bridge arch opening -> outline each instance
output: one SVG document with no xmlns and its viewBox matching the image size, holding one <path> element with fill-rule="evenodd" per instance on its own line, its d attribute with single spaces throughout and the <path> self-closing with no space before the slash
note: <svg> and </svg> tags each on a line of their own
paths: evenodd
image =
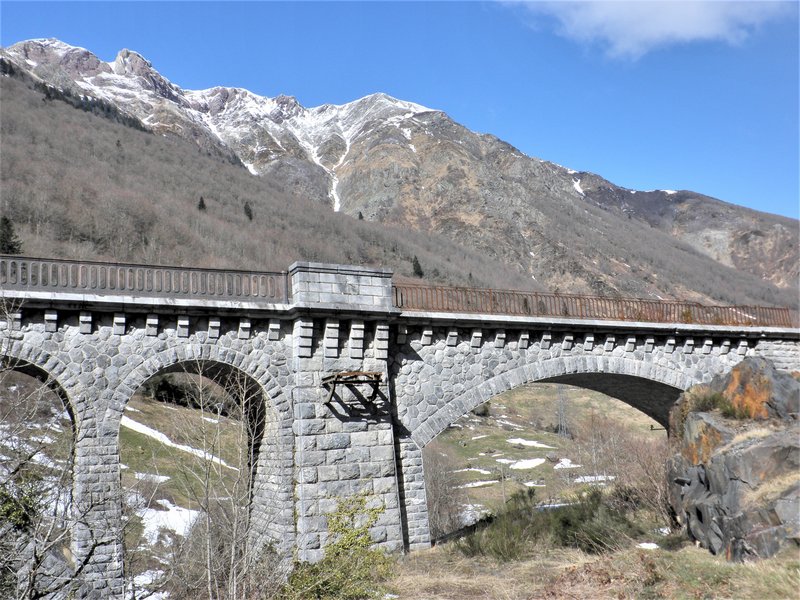
<svg viewBox="0 0 800 600">
<path fill-rule="evenodd" d="M 74 413 L 67 391 L 50 373 L 30 362 L 6 356 L 0 359 L 0 501 L 3 511 L 0 521 L 3 540 L 16 540 L 16 545 L 0 547 L 0 553 L 8 553 L 4 566 L 17 577 L 18 587 L 16 591 L 26 597 L 37 597 L 54 588 L 54 577 L 64 574 L 62 570 L 70 567 L 69 560 L 74 557 L 75 525 L 80 521 L 80 511 L 74 499 L 74 478 L 76 433 Z"/>
<path fill-rule="evenodd" d="M 617 483 L 628 489 L 649 489 L 646 501 L 649 510 L 662 512 L 666 519 L 666 473 L 660 480 L 656 474 L 664 470 L 668 449 L 666 428 L 634 403 L 612 397 L 594 387 L 578 385 L 580 380 L 569 383 L 547 380 L 516 386 L 492 397 L 454 420 L 422 449 L 429 524 L 432 540 L 447 539 L 448 534 L 469 525 L 489 512 L 498 512 L 516 493 L 534 494 L 536 501 L 548 505 L 559 504 L 572 494 L 588 487 L 607 487 Z"/>
<path fill-rule="evenodd" d="M 156 580 L 165 560 L 171 561 L 172 580 L 183 586 L 199 585 L 197 593 L 204 593 L 209 576 L 215 580 L 215 587 L 242 586 L 244 575 L 269 558 L 262 551 L 265 546 L 282 547 L 292 523 L 287 521 L 287 497 L 285 483 L 285 436 L 281 436 L 282 418 L 264 387 L 264 383 L 234 364 L 211 359 L 179 361 L 158 370 L 143 380 L 127 403 L 120 424 L 120 448 L 121 478 L 126 516 L 125 553 L 127 579 L 149 572 Z"/>
</svg>

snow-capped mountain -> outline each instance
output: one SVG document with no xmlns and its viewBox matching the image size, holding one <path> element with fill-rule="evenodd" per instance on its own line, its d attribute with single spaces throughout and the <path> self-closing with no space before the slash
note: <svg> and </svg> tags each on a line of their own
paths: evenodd
<svg viewBox="0 0 800 600">
<path fill-rule="evenodd" d="M 175 133 L 185 137 L 202 138 L 233 150 L 245 166 L 255 175 L 267 174 L 280 163 L 288 162 L 295 169 L 299 168 L 298 160 L 317 168 L 316 178 L 326 180 L 327 194 L 334 210 L 340 210 L 337 170 L 347 161 L 351 146 L 378 123 L 389 124 L 409 137 L 414 116 L 431 110 L 418 104 L 395 99 L 385 94 L 377 93 L 346 104 L 305 108 L 290 96 L 263 97 L 241 88 L 216 87 L 203 90 L 185 90 L 162 77 L 144 57 L 130 50 L 121 50 L 114 61 L 104 62 L 86 49 L 75 47 L 54 39 L 40 39 L 19 43 L 7 49 L 7 56 L 30 68 L 32 72 L 53 85 L 72 88 L 79 93 L 115 104 L 157 133 Z"/>
<path fill-rule="evenodd" d="M 797 220 L 745 209 L 686 190 L 629 191 L 600 177 L 526 155 L 492 135 L 475 133 L 453 121 L 443 112 L 377 93 L 345 104 L 305 108 L 292 96 L 263 97 L 241 88 L 214 87 L 206 90 L 186 90 L 166 79 L 142 55 L 123 49 L 112 62 L 104 62 L 87 50 L 50 39 L 21 42 L 0 51 L 0 57 L 36 79 L 74 95 L 101 99 L 140 121 L 153 133 L 180 136 L 204 150 L 239 161 L 252 173 L 280 183 L 284 189 L 351 216 L 442 234 L 520 271 L 529 280 L 560 291 L 705 300 L 736 296 L 734 290 L 752 285 L 774 285 L 786 291 L 796 288 L 800 261 Z M 769 303 L 772 293 L 767 288 L 756 296 Z M 722 280 L 731 292 L 718 295 Z"/>
</svg>

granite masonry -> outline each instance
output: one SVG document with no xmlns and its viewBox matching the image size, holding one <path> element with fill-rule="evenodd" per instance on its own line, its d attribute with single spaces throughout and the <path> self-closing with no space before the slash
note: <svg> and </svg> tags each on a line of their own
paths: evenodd
<svg viewBox="0 0 800 600">
<path fill-rule="evenodd" d="M 282 553 L 313 562 L 323 556 L 327 538 L 326 515 L 336 509 L 338 499 L 361 493 L 384 511 L 370 531 L 375 544 L 391 552 L 430 546 L 422 448 L 456 419 L 500 393 L 536 381 L 562 382 L 599 390 L 624 400 L 667 426 L 669 409 L 682 391 L 727 372 L 747 356 L 764 356 L 786 371 L 800 369 L 800 348 L 796 331 L 787 329 L 583 320 L 578 319 L 400 311 L 393 305 L 391 271 L 296 262 L 286 276 L 287 289 L 265 301 L 121 293 L 110 290 L 43 290 L 41 286 L 5 286 L 1 292 L 8 308 L 0 321 L 0 351 L 6 366 L 38 375 L 64 398 L 75 425 L 74 495 L 77 509 L 85 515 L 72 533 L 74 557 L 92 554 L 80 593 L 85 597 L 123 597 L 119 439 L 120 418 L 133 393 L 154 374 L 180 369 L 195 370 L 223 384 L 235 373 L 247 381 L 247 393 L 263 404 L 263 429 L 253 484 L 251 545 L 257 550 L 269 544 Z M 267 289 L 273 284 L 252 278 L 244 284 Z"/>
</svg>

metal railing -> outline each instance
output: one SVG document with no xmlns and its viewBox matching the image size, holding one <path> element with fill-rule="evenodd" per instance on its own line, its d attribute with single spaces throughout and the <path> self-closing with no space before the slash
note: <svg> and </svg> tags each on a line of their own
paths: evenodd
<svg viewBox="0 0 800 600">
<path fill-rule="evenodd" d="M 710 306 L 687 302 L 592 296 L 437 286 L 428 286 L 413 284 L 394 284 L 393 289 L 393 299 L 395 307 L 408 311 L 453 312 L 533 316 L 668 323 L 695 323 L 699 324 L 792 327 L 798 327 L 797 314 L 788 308 L 756 306 Z"/>
<path fill-rule="evenodd" d="M 215 300 L 229 300 L 274 303 L 288 303 L 290 292 L 287 272 L 259 272 L 156 266 L 30 258 L 14 256 L 0 256 L 0 291 L 21 291 L 62 292 L 109 296 L 116 295 Z"/>
</svg>

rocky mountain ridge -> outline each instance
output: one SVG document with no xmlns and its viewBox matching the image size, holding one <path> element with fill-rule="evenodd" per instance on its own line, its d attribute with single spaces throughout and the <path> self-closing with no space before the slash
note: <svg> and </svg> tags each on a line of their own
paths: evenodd
<svg viewBox="0 0 800 600">
<path fill-rule="evenodd" d="M 90 52 L 55 40 L 30 40 L 2 50 L 2 57 L 44 82 L 75 93 L 103 99 L 142 121 L 154 133 L 177 135 L 215 152 L 232 154 L 254 174 L 282 182 L 289 190 L 349 215 L 445 235 L 509 265 L 545 287 L 562 291 L 718 301 L 736 297 L 736 290 L 759 288 L 758 292 L 740 293 L 738 301 L 785 304 L 794 303 L 800 257 L 797 220 L 748 210 L 688 191 L 640 191 L 623 189 L 600 177 L 527 156 L 494 136 L 477 134 L 451 120 L 445 113 L 377 93 L 346 104 L 306 108 L 289 96 L 266 98 L 240 88 L 217 87 L 196 91 L 185 90 L 164 78 L 139 54 L 123 49 L 113 62 L 103 62 Z"/>
</svg>

